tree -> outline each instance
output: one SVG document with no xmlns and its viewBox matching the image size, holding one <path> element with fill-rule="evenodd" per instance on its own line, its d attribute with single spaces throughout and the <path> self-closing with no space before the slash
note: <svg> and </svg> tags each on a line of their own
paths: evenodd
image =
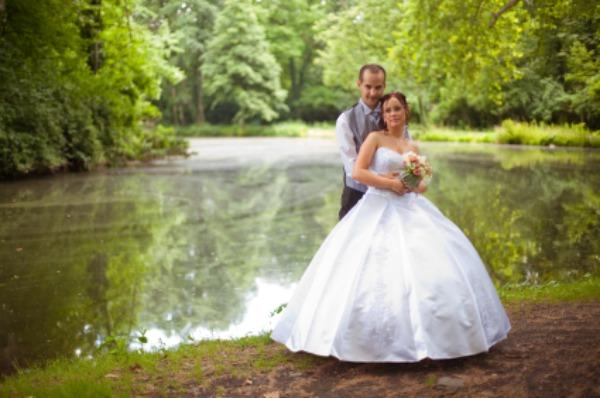
<svg viewBox="0 0 600 398">
<path fill-rule="evenodd" d="M 20 0 L 5 2 L 5 11 L 0 10 L 0 146 L 0 177 L 51 171 L 62 168 L 81 170 L 91 168 L 99 163 L 118 162 L 124 159 L 140 157 L 174 138 L 147 127 L 158 119 L 159 112 L 149 101 L 158 98 L 162 79 L 176 79 L 179 71 L 165 61 L 170 52 L 164 44 L 166 37 L 162 32 L 154 33 L 135 19 L 141 9 L 140 0 L 89 0 L 76 2 Z"/>
<path fill-rule="evenodd" d="M 173 46 L 177 48 L 170 59 L 170 63 L 176 66 L 184 72 L 185 76 L 182 80 L 174 83 L 168 81 L 164 82 L 160 106 L 166 120 L 172 123 L 182 125 L 193 123 L 205 123 L 205 99 L 201 69 L 203 57 L 207 43 L 212 34 L 217 11 L 217 0 L 191 0 L 183 2 L 179 0 L 146 0 L 148 7 L 153 11 L 152 16 L 147 23 L 155 30 L 165 25 L 173 33 L 174 39 Z"/>
<path fill-rule="evenodd" d="M 395 35 L 406 22 L 397 6 L 397 2 L 393 0 L 367 0 L 359 2 L 351 2 L 330 13 L 318 25 L 319 39 L 325 43 L 318 56 L 317 61 L 323 68 L 323 78 L 326 85 L 351 93 L 352 97 L 356 96 L 355 85 L 359 68 L 365 63 L 375 63 L 383 65 L 387 72 L 387 87 L 391 90 L 400 90 L 409 96 L 409 101 L 420 103 L 422 97 L 426 97 L 426 90 L 417 84 L 412 73 L 409 69 L 409 61 L 395 57 L 390 57 L 390 52 L 396 41 Z M 421 112 L 413 108 L 413 115 Z"/>
<path fill-rule="evenodd" d="M 281 76 L 282 85 L 288 92 L 287 103 L 294 112 L 294 106 L 300 99 L 305 88 L 311 85 L 321 85 L 321 71 L 316 69 L 313 61 L 316 55 L 316 51 L 322 46 L 322 42 L 317 39 L 317 22 L 326 16 L 323 3 L 309 0 L 273 0 L 271 1 L 257 3 L 261 7 L 258 16 L 265 29 L 267 39 L 273 54 L 282 69 Z"/>
<path fill-rule="evenodd" d="M 202 69 L 204 75 L 206 92 L 211 98 L 213 107 L 222 104 L 233 104 L 237 109 L 233 120 L 243 128 L 244 123 L 251 120 L 271 121 L 288 108 L 283 103 L 286 93 L 281 89 L 279 77 L 280 68 L 270 51 L 263 28 L 258 22 L 253 6 L 245 1 L 226 1 L 223 9 L 216 19 L 214 36 L 209 42 Z"/>
</svg>

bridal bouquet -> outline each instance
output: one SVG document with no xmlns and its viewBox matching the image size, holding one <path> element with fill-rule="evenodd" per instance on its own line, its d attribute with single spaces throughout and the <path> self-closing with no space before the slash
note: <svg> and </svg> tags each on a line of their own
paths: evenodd
<svg viewBox="0 0 600 398">
<path fill-rule="evenodd" d="M 416 189 L 423 180 L 427 185 L 432 177 L 432 168 L 425 156 L 420 156 L 410 150 L 404 156 L 404 166 L 399 173 L 399 178 L 403 181 L 405 185 L 412 189 Z"/>
</svg>

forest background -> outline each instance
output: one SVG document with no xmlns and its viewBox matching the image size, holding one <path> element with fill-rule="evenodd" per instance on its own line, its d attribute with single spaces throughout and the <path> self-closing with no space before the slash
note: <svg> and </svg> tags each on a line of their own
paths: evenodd
<svg viewBox="0 0 600 398">
<path fill-rule="evenodd" d="M 298 123 L 333 122 L 341 110 L 357 101 L 356 80 L 360 64 L 378 62 L 388 69 L 387 87 L 407 93 L 412 109 L 411 123 L 480 130 L 497 125 L 514 126 L 512 121 L 523 122 L 526 130 L 554 123 L 585 138 L 579 144 L 595 146 L 600 143 L 596 130 L 600 129 L 600 58 L 597 51 L 600 38 L 600 3 L 581 0 L 408 0 L 400 2 L 393 0 L 70 0 L 0 0 L 0 178 L 65 169 L 86 170 L 101 165 L 184 152 L 186 143 L 175 132 L 241 133 L 274 134 L 272 126 L 288 121 Z M 230 130 L 216 125 L 236 125 Z"/>
</svg>

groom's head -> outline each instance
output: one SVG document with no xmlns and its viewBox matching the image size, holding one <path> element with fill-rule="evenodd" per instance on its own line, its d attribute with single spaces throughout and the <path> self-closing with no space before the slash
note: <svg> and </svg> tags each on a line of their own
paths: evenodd
<svg viewBox="0 0 600 398">
<path fill-rule="evenodd" d="M 363 102 L 372 109 L 375 108 L 379 100 L 383 95 L 385 88 L 386 73 L 384 68 L 377 64 L 365 64 L 360 69 L 357 83 Z"/>
</svg>

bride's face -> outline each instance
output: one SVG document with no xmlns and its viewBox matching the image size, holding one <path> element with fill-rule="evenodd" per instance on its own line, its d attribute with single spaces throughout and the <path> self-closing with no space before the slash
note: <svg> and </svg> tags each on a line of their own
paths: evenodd
<svg viewBox="0 0 600 398">
<path fill-rule="evenodd" d="M 398 99 L 394 97 L 392 97 L 383 104 L 383 117 L 386 124 L 388 128 L 391 128 L 399 126 L 404 126 L 406 122 L 406 110 Z"/>
</svg>

